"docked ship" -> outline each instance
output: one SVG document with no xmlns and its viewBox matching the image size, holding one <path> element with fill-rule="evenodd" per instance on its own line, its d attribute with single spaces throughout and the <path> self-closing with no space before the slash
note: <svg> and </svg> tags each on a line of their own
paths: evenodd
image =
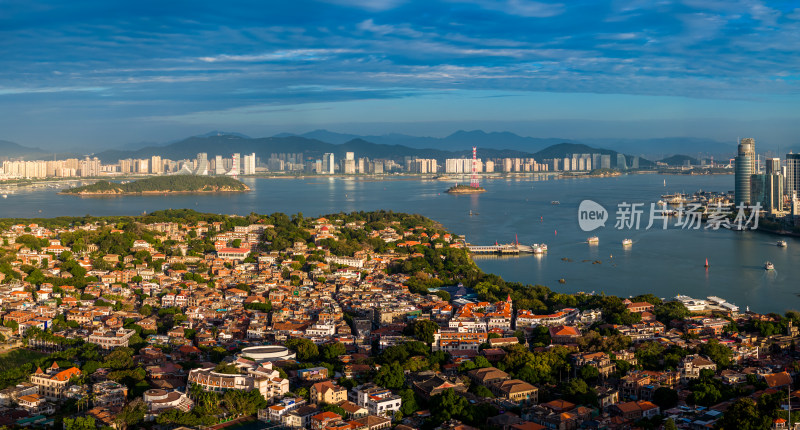
<svg viewBox="0 0 800 430">
<path fill-rule="evenodd" d="M 680 193 L 676 193 L 674 194 L 670 194 L 662 195 L 661 198 L 667 203 L 671 204 L 675 204 L 686 203 L 687 199 L 685 195 Z"/>
</svg>

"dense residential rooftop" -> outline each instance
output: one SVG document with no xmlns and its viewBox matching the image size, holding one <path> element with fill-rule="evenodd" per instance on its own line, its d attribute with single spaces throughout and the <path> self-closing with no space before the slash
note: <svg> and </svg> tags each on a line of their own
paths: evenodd
<svg viewBox="0 0 800 430">
<path fill-rule="evenodd" d="M 163 211 L 143 216 L 38 220 L 0 220 L 0 303 L 3 321 L 0 336 L 10 353 L 0 356 L 0 406 L 9 412 L 0 416 L 1 425 L 21 425 L 42 419 L 64 425 L 193 426 L 213 425 L 229 417 L 254 417 L 287 427 L 323 429 L 501 427 L 513 428 L 648 427 L 675 424 L 679 429 L 718 424 L 724 429 L 744 418 L 737 412 L 759 403 L 755 419 L 778 426 L 798 369 L 795 348 L 800 313 L 761 315 L 728 307 L 688 309 L 697 303 L 684 295 L 669 301 L 647 294 L 625 299 L 602 295 L 556 293 L 543 286 L 514 284 L 480 271 L 469 257 L 460 238 L 421 216 L 381 212 L 337 214 L 316 218 L 278 214 L 242 217 L 200 214 L 189 211 Z M 458 285 L 476 298 L 453 300 L 441 287 Z"/>
</svg>

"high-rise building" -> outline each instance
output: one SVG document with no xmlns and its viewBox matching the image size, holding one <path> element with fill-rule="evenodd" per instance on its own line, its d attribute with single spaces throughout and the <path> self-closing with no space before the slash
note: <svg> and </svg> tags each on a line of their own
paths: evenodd
<svg viewBox="0 0 800 430">
<path fill-rule="evenodd" d="M 767 197 L 764 208 L 770 213 L 780 212 L 784 210 L 784 199 L 785 177 L 781 173 L 766 174 L 766 187 Z"/>
<path fill-rule="evenodd" d="M 627 165 L 626 158 L 624 154 L 618 153 L 617 156 L 616 164 L 618 169 L 622 170 L 626 170 L 627 169 Z"/>
<path fill-rule="evenodd" d="M 155 155 L 151 157 L 150 166 L 150 173 L 155 174 L 160 174 L 164 173 L 163 164 L 161 156 L 160 156 Z"/>
<path fill-rule="evenodd" d="M 245 175 L 252 175 L 256 173 L 256 154 L 252 152 L 252 154 L 244 156 L 244 160 L 243 173 Z"/>
<path fill-rule="evenodd" d="M 782 174 L 781 159 L 779 158 L 769 158 L 765 160 L 765 172 L 767 175 L 774 174 Z"/>
<path fill-rule="evenodd" d="M 755 163 L 755 144 L 753 138 L 742 138 L 738 146 L 738 153 L 735 160 L 735 196 L 734 201 L 736 205 L 751 203 L 751 175 L 756 174 Z"/>
<path fill-rule="evenodd" d="M 222 155 L 216 155 L 214 161 L 214 171 L 216 175 L 223 175 L 226 173 Z"/>
<path fill-rule="evenodd" d="M 748 202 L 752 205 L 759 203 L 763 208 L 767 207 L 769 199 L 769 194 L 767 190 L 767 174 L 752 174 L 750 177 L 750 196 Z"/>
<path fill-rule="evenodd" d="M 800 194 L 800 154 L 789 153 L 786 156 L 785 190 L 786 194 L 791 196 L 794 191 Z"/>
<path fill-rule="evenodd" d="M 334 153 L 324 153 L 322 161 L 322 174 L 335 174 L 335 168 Z"/>
<path fill-rule="evenodd" d="M 198 175 L 208 175 L 208 171 L 209 167 L 208 164 L 207 153 L 199 153 L 197 154 L 195 174 Z"/>
<path fill-rule="evenodd" d="M 602 154 L 604 155 L 601 155 L 601 160 L 600 167 L 606 169 L 610 169 L 611 167 L 611 160 L 610 155 L 606 154 Z"/>
</svg>

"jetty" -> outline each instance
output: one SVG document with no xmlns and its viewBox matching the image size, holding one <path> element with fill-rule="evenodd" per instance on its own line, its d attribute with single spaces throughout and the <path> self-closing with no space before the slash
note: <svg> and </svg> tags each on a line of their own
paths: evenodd
<svg viewBox="0 0 800 430">
<path fill-rule="evenodd" d="M 527 245 L 517 244 L 497 244 L 493 245 L 467 245 L 467 248 L 470 253 L 479 254 L 499 254 L 506 255 L 526 253 L 541 253 L 541 251 L 537 251 L 536 247 Z"/>
</svg>

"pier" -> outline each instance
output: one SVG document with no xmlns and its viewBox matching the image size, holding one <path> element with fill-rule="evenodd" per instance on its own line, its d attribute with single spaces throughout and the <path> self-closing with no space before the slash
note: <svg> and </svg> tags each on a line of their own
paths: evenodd
<svg viewBox="0 0 800 430">
<path fill-rule="evenodd" d="M 499 245 L 490 245 L 486 246 L 478 245 L 468 245 L 467 248 L 470 253 L 479 254 L 499 254 L 504 255 L 526 253 L 537 253 L 537 249 L 532 246 L 517 244 L 501 244 Z"/>
</svg>

